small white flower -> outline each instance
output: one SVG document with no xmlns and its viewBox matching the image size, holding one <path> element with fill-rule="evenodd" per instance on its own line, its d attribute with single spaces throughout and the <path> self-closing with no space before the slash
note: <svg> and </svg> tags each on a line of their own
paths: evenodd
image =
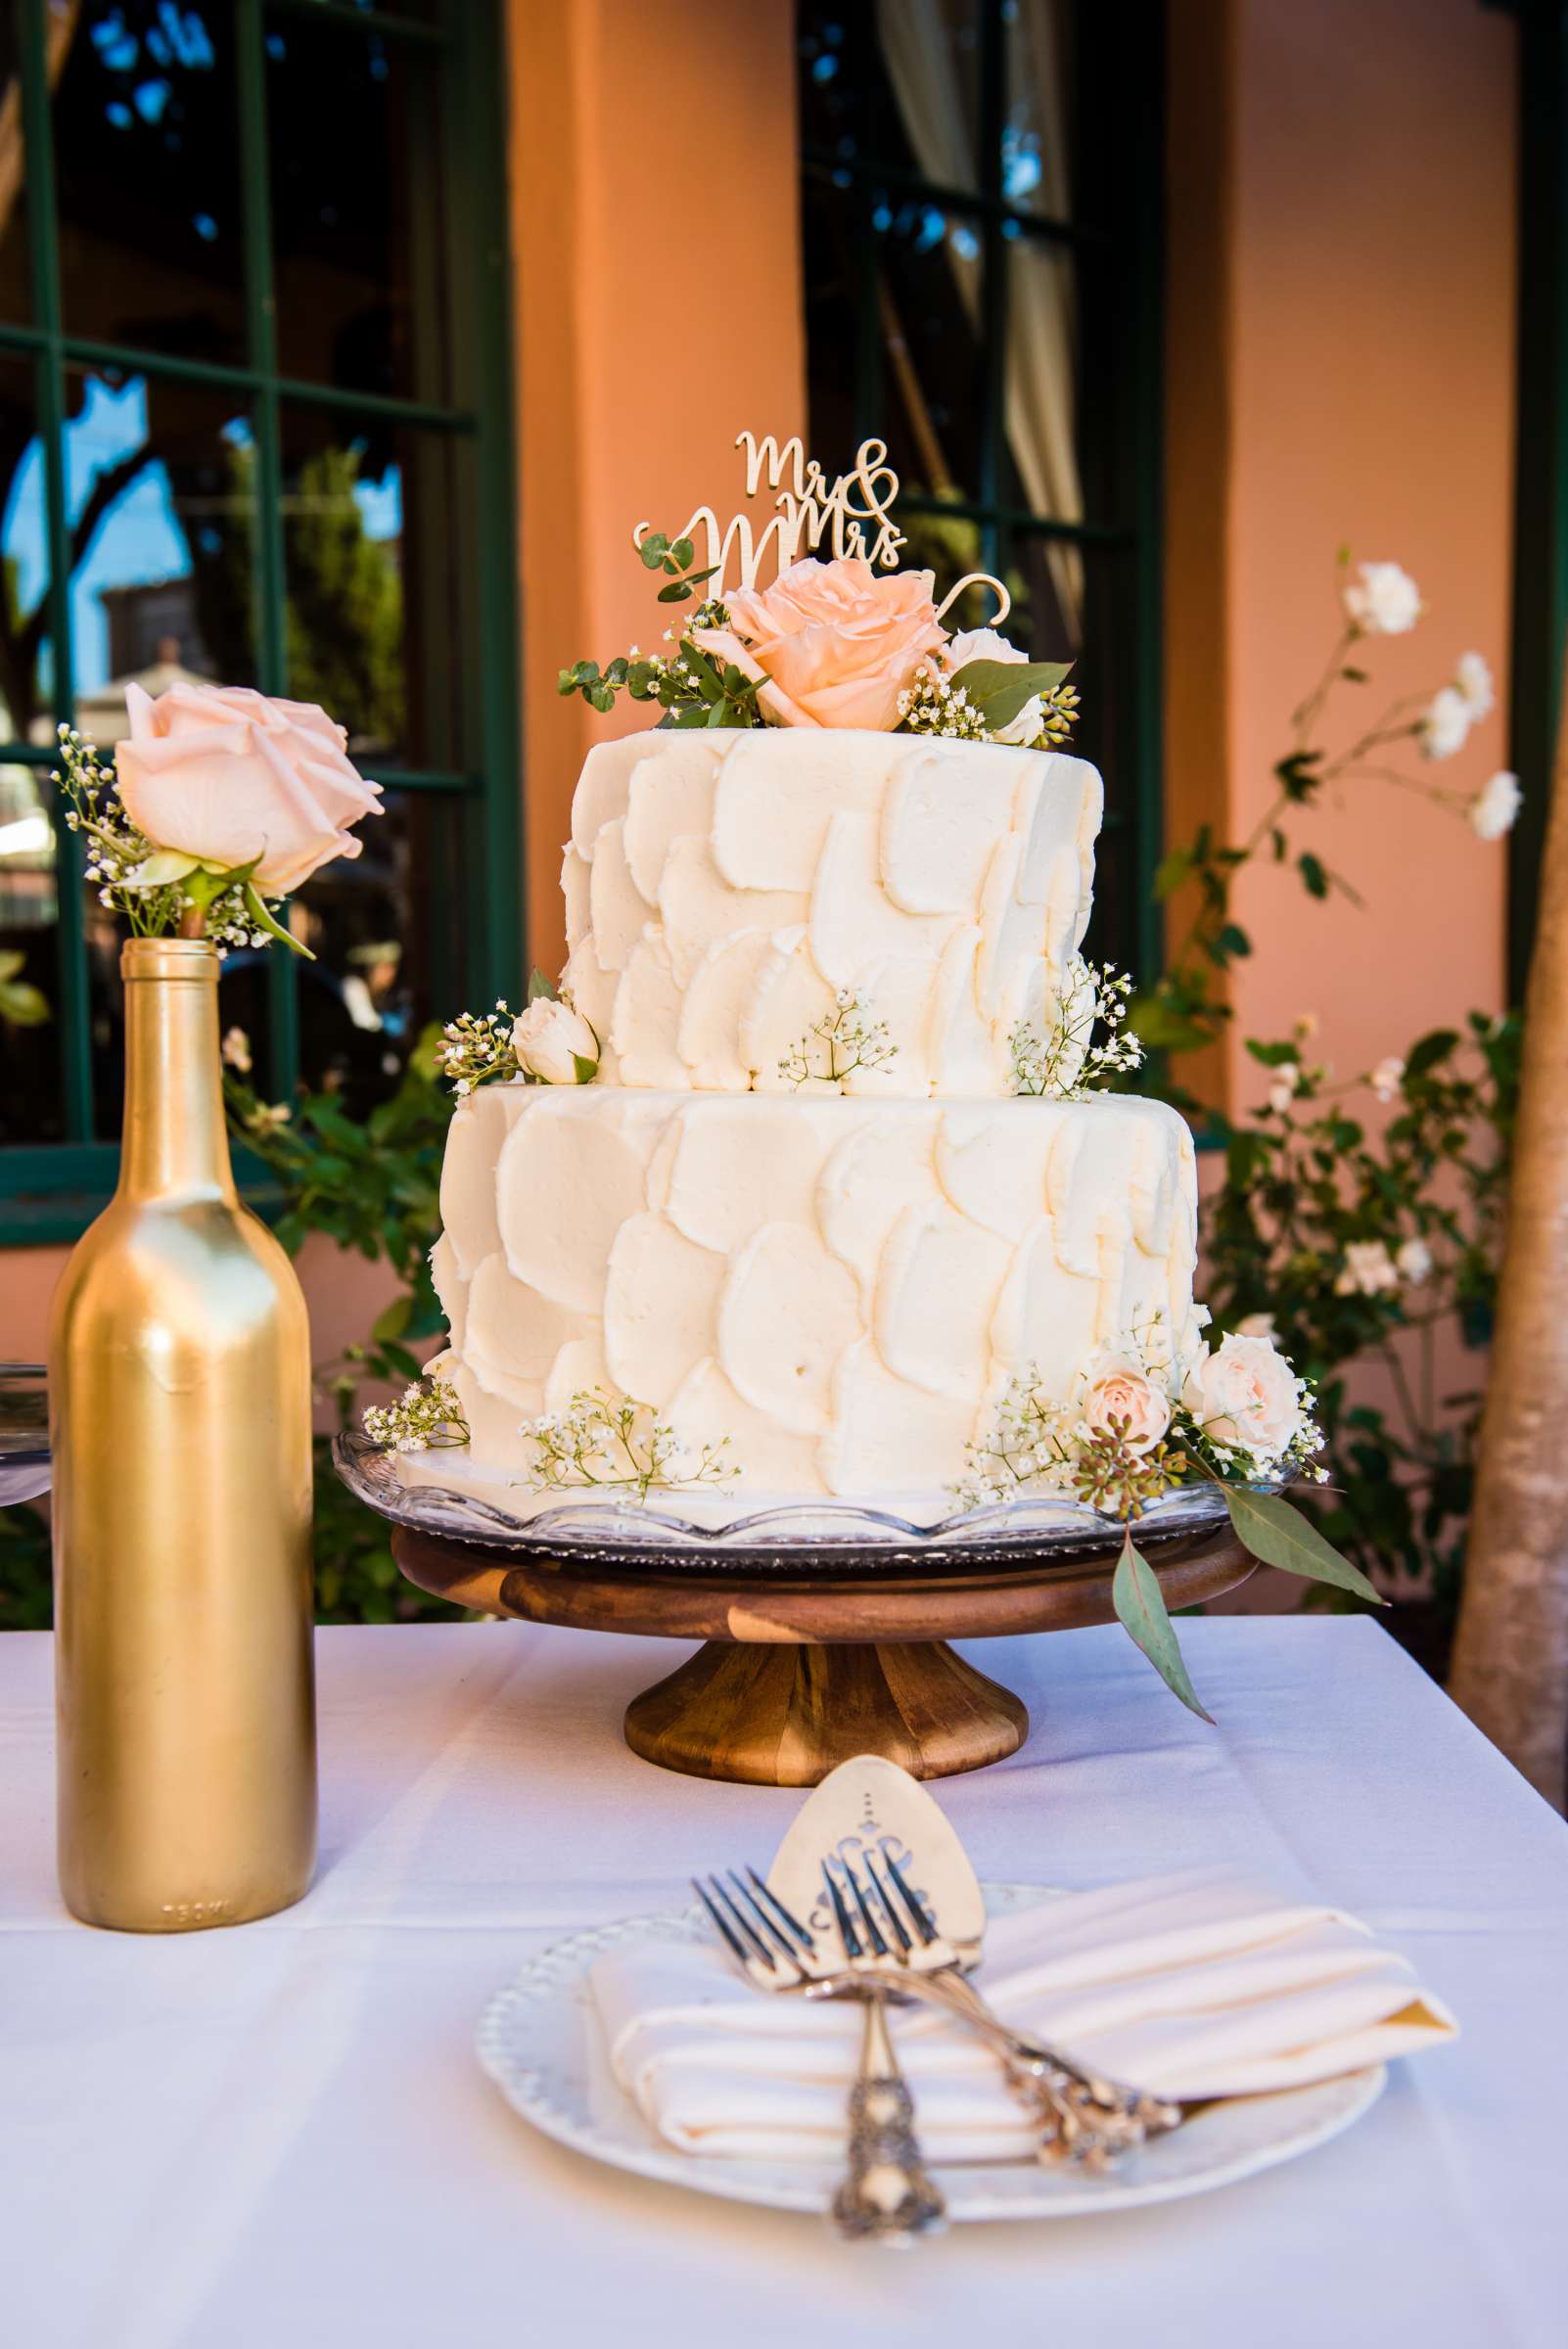
<svg viewBox="0 0 1568 2349">
<path fill-rule="evenodd" d="M 1293 1033 L 1300 1041 L 1307 1041 L 1317 1032 L 1319 1025 L 1318 1015 L 1314 1012 L 1303 1012 L 1297 1016 L 1293 1024 Z"/>
<path fill-rule="evenodd" d="M 1419 590 L 1412 578 L 1395 562 L 1375 562 L 1360 564 L 1358 578 L 1345 586 L 1343 597 L 1345 608 L 1352 621 L 1365 633 L 1405 634 L 1413 628 L 1422 609 Z"/>
<path fill-rule="evenodd" d="M 1496 840 L 1510 830 L 1518 814 L 1522 798 L 1517 776 L 1508 769 L 1496 772 L 1471 803 L 1468 811 L 1469 821 L 1480 838 L 1489 841 Z"/>
<path fill-rule="evenodd" d="M 1386 1103 L 1395 1099 L 1399 1093 L 1406 1071 L 1406 1062 L 1400 1056 L 1390 1055 L 1379 1062 L 1369 1074 L 1367 1081 L 1378 1099 Z"/>
<path fill-rule="evenodd" d="M 1384 1241 L 1375 1240 L 1349 1243 L 1346 1250 L 1346 1263 L 1335 1282 L 1335 1294 L 1343 1296 L 1357 1295 L 1375 1296 L 1397 1289 L 1400 1284 L 1399 1270 Z"/>
<path fill-rule="evenodd" d="M 1299 1064 L 1287 1063 L 1277 1068 L 1267 1098 L 1269 1109 L 1280 1115 L 1289 1108 L 1297 1092 L 1301 1077 Z"/>
<path fill-rule="evenodd" d="M 1461 656 L 1456 668 L 1455 687 L 1468 706 L 1473 722 L 1488 715 L 1495 706 L 1494 680 L 1489 665 L 1482 654 L 1472 651 Z"/>
<path fill-rule="evenodd" d="M 243 1074 L 249 1074 L 253 1066 L 253 1059 L 248 1037 L 244 1030 L 234 1025 L 224 1035 L 220 1049 L 224 1064 Z"/>
<path fill-rule="evenodd" d="M 1456 686 L 1444 686 L 1435 696 L 1419 723 L 1419 744 L 1423 755 L 1432 760 L 1440 760 L 1453 756 L 1464 746 L 1475 714 L 1470 704 Z"/>
<path fill-rule="evenodd" d="M 1411 1285 L 1421 1285 L 1431 1276 L 1435 1262 L 1426 1241 L 1416 1237 L 1404 1242 L 1397 1252 L 1395 1261 L 1402 1277 Z"/>
</svg>

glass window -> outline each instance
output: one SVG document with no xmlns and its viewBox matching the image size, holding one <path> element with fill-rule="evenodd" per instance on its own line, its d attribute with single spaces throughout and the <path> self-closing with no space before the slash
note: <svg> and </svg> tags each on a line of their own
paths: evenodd
<svg viewBox="0 0 1568 2349">
<path fill-rule="evenodd" d="M 438 69 L 423 49 L 409 52 L 378 36 L 295 15 L 277 20 L 267 39 L 272 243 L 280 371 L 286 376 L 438 402 L 448 394 L 442 255 Z"/>
<path fill-rule="evenodd" d="M 513 421 L 493 254 L 474 229 L 504 212 L 500 0 L 341 0 L 315 11 L 303 0 L 0 0 L 0 1145 L 63 1145 L 57 1159 L 0 1159 L 0 1188 L 47 1197 L 54 1163 L 74 1191 L 112 1182 L 124 1061 L 116 921 L 79 878 L 79 842 L 58 827 L 48 771 L 62 719 L 109 750 L 124 734 L 127 680 L 158 690 L 185 675 L 320 702 L 348 731 L 355 762 L 388 785 L 385 815 L 365 827 L 362 853 L 316 876 L 290 912 L 317 960 L 232 950 L 220 975 L 220 1018 L 250 1036 L 254 1083 L 274 1101 L 324 1085 L 362 1113 L 396 1082 L 423 1027 L 518 988 L 520 892 L 510 887 L 518 817 L 513 521 L 506 507 Z M 22 88 L 49 93 L 37 153 L 23 155 Z M 55 218 L 39 223 L 37 191 L 53 183 Z"/>
<path fill-rule="evenodd" d="M 89 0 L 77 10 L 53 12 L 69 20 L 52 113 L 63 314 L 72 336 L 207 360 L 240 363 L 246 355 L 242 207 L 233 11 L 223 6 L 171 7 L 163 0 Z"/>
<path fill-rule="evenodd" d="M 30 275 L 27 246 L 27 210 L 21 83 L 21 57 L 15 9 L 9 5 L 0 9 L 0 317 L 23 320 L 30 315 Z"/>
<path fill-rule="evenodd" d="M 290 403 L 283 414 L 283 516 L 290 678 L 300 698 L 318 701 L 348 727 L 355 760 L 453 771 L 464 764 L 463 721 L 462 538 L 457 517 L 457 453 L 450 435 Z"/>
</svg>

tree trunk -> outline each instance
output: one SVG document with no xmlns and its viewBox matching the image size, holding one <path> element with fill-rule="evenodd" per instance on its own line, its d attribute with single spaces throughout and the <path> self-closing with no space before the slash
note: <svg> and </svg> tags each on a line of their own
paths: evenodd
<svg viewBox="0 0 1568 2349">
<path fill-rule="evenodd" d="M 1527 990 L 1518 1121 L 1495 1339 L 1482 1426 L 1476 1491 L 1450 1687 L 1453 1698 L 1549 1802 L 1563 1809 L 1568 1752 L 1568 684 L 1566 680 L 1542 871 L 1539 921 Z"/>
</svg>

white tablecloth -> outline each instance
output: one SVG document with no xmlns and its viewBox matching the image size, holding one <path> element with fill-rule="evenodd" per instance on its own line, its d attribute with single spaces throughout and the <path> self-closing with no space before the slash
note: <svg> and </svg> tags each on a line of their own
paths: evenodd
<svg viewBox="0 0 1568 2349">
<path fill-rule="evenodd" d="M 0 2331 L 8 2349 L 519 2349 L 519 2344 L 749 2349 L 755 2344 L 1084 2343 L 1085 2349 L 1319 2349 L 1411 2341 L 1435 2349 L 1560 2349 L 1567 2335 L 1568 1831 L 1370 1620 L 1195 1620 L 1181 1634 L 1217 1730 L 1184 1714 L 1116 1629 L 975 1645 L 968 1651 L 1026 1696 L 1036 1728 L 1014 1761 L 938 1787 L 983 1875 L 1075 1885 L 1224 1858 L 1351 1909 L 1408 1954 L 1465 2027 L 1458 2047 L 1399 2069 L 1382 2102 L 1350 2136 L 1293 2165 L 1204 2198 L 1121 2217 L 957 2231 L 902 2259 L 837 2243 L 818 2221 L 711 2201 L 605 2170 L 533 2136 L 478 2069 L 469 2050 L 477 2011 L 528 1952 L 575 1927 L 682 1901 L 691 1869 L 770 1852 L 800 1796 L 684 1779 L 638 1763 L 619 1735 L 623 1702 L 685 1652 L 666 1644 L 504 1625 L 327 1631 L 320 1637 L 324 1857 L 313 1893 L 295 1911 L 248 1928 L 160 1939 L 88 1931 L 64 1913 L 53 1879 L 50 1656 L 43 1635 L 0 1638 Z"/>
</svg>

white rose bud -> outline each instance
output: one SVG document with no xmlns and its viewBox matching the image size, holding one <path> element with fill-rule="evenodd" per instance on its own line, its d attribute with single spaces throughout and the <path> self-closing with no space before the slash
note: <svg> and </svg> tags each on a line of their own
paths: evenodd
<svg viewBox="0 0 1568 2349">
<path fill-rule="evenodd" d="M 600 1047 L 590 1024 L 567 1002 L 540 995 L 530 1002 L 513 1024 L 512 1039 L 521 1069 L 546 1082 L 567 1084 L 591 1082 L 597 1071 Z"/>
</svg>

